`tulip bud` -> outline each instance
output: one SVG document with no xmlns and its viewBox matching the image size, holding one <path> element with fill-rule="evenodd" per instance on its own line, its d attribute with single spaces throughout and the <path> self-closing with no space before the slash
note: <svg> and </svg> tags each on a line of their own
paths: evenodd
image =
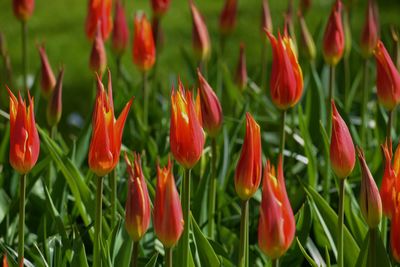
<svg viewBox="0 0 400 267">
<path fill-rule="evenodd" d="M 294 238 L 295 232 L 295 222 L 293 212 L 287 195 L 283 171 L 282 157 L 280 154 L 277 170 L 277 176 L 274 166 L 271 167 L 269 161 L 267 161 L 264 171 L 262 190 L 262 199 L 260 209 L 260 213 L 258 229 L 258 243 L 262 252 L 272 259 L 276 259 L 282 256 L 289 248 Z"/>
<path fill-rule="evenodd" d="M 341 15 L 342 9 L 342 4 L 341 0 L 336 0 L 336 1 L 333 7 L 329 18 L 326 27 L 323 40 L 323 54 L 326 62 L 331 65 L 335 65 L 339 62 L 343 55 L 345 43 L 345 38 L 343 28 Z"/>
<path fill-rule="evenodd" d="M 361 37 L 361 42 L 360 44 L 364 57 L 368 58 L 373 52 L 376 46 L 379 39 L 379 34 L 378 15 L 377 6 L 373 0 L 369 0 L 364 24 Z"/>
<path fill-rule="evenodd" d="M 108 92 L 107 94 L 102 83 L 98 75 L 97 76 L 97 95 L 93 114 L 92 133 L 88 159 L 89 167 L 96 175 L 100 177 L 104 176 L 113 170 L 118 163 L 120 152 L 124 125 L 133 100 L 133 97 L 125 106 L 117 120 L 115 119 L 113 102 L 112 89 L 111 74 L 109 70 L 108 75 Z"/>
<path fill-rule="evenodd" d="M 240 45 L 240 49 L 239 58 L 237 66 L 236 71 L 235 81 L 237 85 L 241 90 L 245 89 L 248 80 L 247 71 L 246 61 L 245 46 L 242 42 Z"/>
<path fill-rule="evenodd" d="M 367 165 L 365 159 L 364 154 L 362 150 L 358 149 L 358 158 L 360 163 L 362 176 L 361 177 L 360 203 L 360 208 L 365 220 L 370 228 L 376 228 L 379 224 L 381 220 L 382 214 L 382 204 L 379 192 L 377 186 Z"/>
<path fill-rule="evenodd" d="M 155 62 L 156 58 L 156 53 L 154 40 L 152 30 L 151 24 L 147 19 L 144 13 L 139 13 L 135 16 L 134 27 L 133 52 L 133 61 L 136 66 L 142 71 L 146 71 L 152 68 Z"/>
<path fill-rule="evenodd" d="M 114 52 L 117 56 L 121 56 L 125 51 L 128 45 L 129 31 L 126 19 L 125 14 L 124 8 L 121 2 L 121 0 L 117 0 L 115 6 L 115 12 L 113 28 L 112 35 L 112 48 Z"/>
<path fill-rule="evenodd" d="M 272 68 L 270 82 L 270 91 L 272 100 L 276 107 L 282 110 L 285 110 L 296 105 L 302 96 L 303 88 L 303 79 L 301 67 L 298 63 L 293 44 L 291 38 L 286 34 L 282 37 L 278 33 L 278 41 L 270 32 L 266 32 L 273 49 L 273 55 Z"/>
<path fill-rule="evenodd" d="M 184 228 L 184 223 L 180 199 L 176 188 L 172 168 L 171 162 L 169 159 L 167 167 L 163 168 L 157 167 L 157 182 L 153 216 L 154 222 L 154 229 L 158 239 L 162 242 L 165 247 L 169 248 L 175 245 L 179 240 Z"/>
<path fill-rule="evenodd" d="M 383 106 L 389 110 L 393 110 L 397 105 L 400 101 L 400 75 L 382 42 L 379 40 L 374 52 L 376 63 L 377 77 L 376 82 L 378 99 Z"/>
<path fill-rule="evenodd" d="M 262 10 L 261 19 L 262 17 L 261 24 L 261 31 L 263 32 L 265 31 L 273 33 L 273 27 L 272 20 L 269 7 L 268 0 L 263 0 L 262 3 Z"/>
<path fill-rule="evenodd" d="M 98 25 L 100 22 L 100 27 L 101 35 L 104 40 L 107 40 L 112 30 L 113 23 L 111 14 L 112 8 L 112 0 L 89 0 L 88 5 L 88 11 L 87 15 L 85 28 L 87 37 L 91 40 L 96 36 Z"/>
<path fill-rule="evenodd" d="M 237 11 L 237 0 L 226 0 L 222 11 L 220 15 L 219 25 L 220 31 L 223 35 L 227 35 L 233 31 L 236 23 Z"/>
<path fill-rule="evenodd" d="M 27 21 L 31 16 L 34 10 L 35 2 L 34 0 L 13 0 L 13 11 L 16 18 L 21 21 Z"/>
<path fill-rule="evenodd" d="M 221 105 L 218 98 L 211 87 L 202 75 L 199 69 L 197 70 L 199 86 L 200 103 L 202 124 L 205 130 L 211 137 L 215 137 L 219 132 L 222 124 L 223 118 L 222 110 Z"/>
<path fill-rule="evenodd" d="M 299 18 L 301 30 L 301 38 L 303 46 L 305 49 L 303 50 L 305 55 L 307 59 L 311 61 L 315 60 L 316 54 L 316 49 L 314 41 L 311 34 L 310 33 L 305 20 L 302 14 L 302 13 L 299 12 L 298 16 Z"/>
<path fill-rule="evenodd" d="M 193 25 L 192 36 L 193 42 L 193 46 L 195 54 L 198 59 L 203 61 L 208 59 L 210 55 L 211 51 L 211 47 L 209 35 L 206 25 L 202 16 L 192 0 L 189 1 L 192 17 Z"/>
<path fill-rule="evenodd" d="M 107 57 L 103 39 L 101 34 L 100 27 L 99 25 L 96 35 L 95 39 L 93 40 L 93 44 L 90 57 L 89 66 L 92 71 L 98 73 L 101 77 L 105 70 L 107 65 Z"/>
<path fill-rule="evenodd" d="M 134 155 L 134 159 L 133 166 L 126 153 L 125 152 L 125 161 L 127 166 L 127 170 L 129 175 L 128 182 L 128 192 L 126 204 L 125 209 L 125 226 L 127 231 L 129 235 L 133 240 L 135 242 L 139 241 L 143 236 L 149 227 L 151 210 L 150 209 L 150 203 L 147 186 L 141 165 L 140 155 L 136 153 Z"/>
<path fill-rule="evenodd" d="M 47 108 L 47 119 L 48 123 L 50 126 L 54 126 L 58 124 L 61 118 L 62 112 L 62 86 L 64 74 L 64 70 L 63 67 L 60 71 L 58 76 L 56 85 L 49 102 Z"/>
<path fill-rule="evenodd" d="M 47 98 L 50 97 L 50 96 L 54 89 L 56 84 L 56 80 L 53 72 L 48 60 L 47 54 L 46 54 L 44 45 L 39 45 L 38 48 L 40 56 L 41 62 L 41 78 L 40 83 L 43 95 Z"/>
<path fill-rule="evenodd" d="M 167 11 L 169 9 L 170 1 L 171 0 L 151 0 L 151 5 L 153 12 L 153 13 L 155 16 L 156 17 L 160 17 L 164 15 Z"/>
<path fill-rule="evenodd" d="M 342 118 L 337 110 L 334 100 L 331 101 L 332 107 L 332 131 L 330 147 L 330 159 L 333 171 L 337 176 L 338 178 L 343 179 L 349 176 L 354 168 L 355 162 L 355 151 L 353 142 L 348 128 L 346 124 Z"/>
<path fill-rule="evenodd" d="M 170 145 L 171 151 L 174 157 L 181 165 L 187 169 L 193 168 L 202 155 L 205 138 L 203 130 L 194 105 L 191 92 L 185 90 L 180 80 L 179 79 L 178 90 L 176 91 L 172 88 L 171 99 L 171 108 L 170 131 Z"/>
<path fill-rule="evenodd" d="M 22 98 L 19 91 L 18 94 L 18 100 L 7 86 L 6 87 L 8 91 L 10 104 L 9 112 L 10 116 L 10 142 L 9 161 L 12 167 L 20 174 L 26 174 L 33 168 L 37 161 L 40 150 L 40 142 L 38 132 L 36 127 L 34 111 L 34 103 L 28 91 L 29 108 L 26 107 L 26 103 Z"/>
<path fill-rule="evenodd" d="M 262 170 L 261 140 L 260 130 L 259 126 L 253 118 L 250 113 L 246 113 L 246 132 L 243 143 L 240 157 L 236 167 L 235 176 L 235 187 L 237 195 L 243 200 L 248 200 L 254 195 L 258 188 L 261 180 Z"/>
<path fill-rule="evenodd" d="M 393 215 L 392 222 L 391 220 L 390 237 L 390 246 L 393 258 L 398 264 L 400 261 L 400 211 L 397 207 L 396 210 Z"/>
</svg>

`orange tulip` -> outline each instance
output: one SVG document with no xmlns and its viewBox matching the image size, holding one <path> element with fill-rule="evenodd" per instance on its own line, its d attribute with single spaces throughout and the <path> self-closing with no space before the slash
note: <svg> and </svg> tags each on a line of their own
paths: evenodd
<svg viewBox="0 0 400 267">
<path fill-rule="evenodd" d="M 335 65 L 339 62 L 343 55 L 345 43 L 345 39 L 342 20 L 341 14 L 342 10 L 342 4 L 341 0 L 336 0 L 331 12 L 328 22 L 326 26 L 323 41 L 323 54 L 326 62 L 331 65 Z"/>
<path fill-rule="evenodd" d="M 107 40 L 112 30 L 112 19 L 111 15 L 112 5 L 112 0 L 89 0 L 88 5 L 88 11 L 85 28 L 87 37 L 92 40 L 95 37 L 97 29 L 97 25 L 100 24 L 101 30 L 101 34 L 105 41 Z"/>
<path fill-rule="evenodd" d="M 64 69 L 62 68 L 59 73 L 54 91 L 53 92 L 48 103 L 47 110 L 47 120 L 50 126 L 54 126 L 58 124 L 61 118 L 62 112 L 62 86 L 64 74 Z"/>
<path fill-rule="evenodd" d="M 376 62 L 377 77 L 376 82 L 378 99 L 383 106 L 389 110 L 394 109 L 400 101 L 400 75 L 388 53 L 384 45 L 380 40 L 378 43 L 374 51 Z"/>
<path fill-rule="evenodd" d="M 18 20 L 23 21 L 27 21 L 31 16 L 34 10 L 35 2 L 34 0 L 13 0 L 13 10 L 14 14 Z"/>
<path fill-rule="evenodd" d="M 237 11 L 237 0 L 226 0 L 222 11 L 220 15 L 219 26 L 220 30 L 222 34 L 227 34 L 231 33 L 234 29 L 236 23 Z"/>
<path fill-rule="evenodd" d="M 113 28 L 112 35 L 112 48 L 115 54 L 119 56 L 121 56 L 125 51 L 127 47 L 129 39 L 129 31 L 125 15 L 125 13 L 123 5 L 121 2 L 121 0 L 117 0 L 115 6 L 115 11 Z"/>
<path fill-rule="evenodd" d="M 330 159 L 333 170 L 338 177 L 338 178 L 343 179 L 349 176 L 353 169 L 355 164 L 355 150 L 351 135 L 347 126 L 345 122 L 340 115 L 333 100 L 331 101 L 332 107 L 332 131 L 330 147 Z"/>
<path fill-rule="evenodd" d="M 50 96 L 56 84 L 56 80 L 48 59 L 45 49 L 44 45 L 39 45 L 38 48 L 40 56 L 41 62 L 41 78 L 40 83 L 43 95 L 47 98 Z"/>
<path fill-rule="evenodd" d="M 236 167 L 235 176 L 235 188 L 238 195 L 242 200 L 248 200 L 254 195 L 258 188 L 261 180 L 262 171 L 261 138 L 260 131 L 260 127 L 253 118 L 250 113 L 246 113 L 246 132 L 243 143 L 240 157 Z"/>
<path fill-rule="evenodd" d="M 211 52 L 211 45 L 208 30 L 203 18 L 199 11 L 192 0 L 189 1 L 192 16 L 193 26 L 192 34 L 193 44 L 194 51 L 197 57 L 201 60 L 207 60 Z"/>
<path fill-rule="evenodd" d="M 273 27 L 268 0 L 263 0 L 262 4 L 261 23 L 261 29 L 263 33 L 265 31 L 273 33 Z"/>
<path fill-rule="evenodd" d="M 118 163 L 120 152 L 124 125 L 133 100 L 133 97 L 125 106 L 117 120 L 115 119 L 114 114 L 113 98 L 112 93 L 111 73 L 108 71 L 108 94 L 107 94 L 101 81 L 97 74 L 97 93 L 95 106 L 93 114 L 93 125 L 92 136 L 89 151 L 89 168 L 98 176 L 104 176 L 113 170 Z"/>
<path fill-rule="evenodd" d="M 175 158 L 181 165 L 187 169 L 193 168 L 202 155 L 205 138 L 201 123 L 196 112 L 191 92 L 185 90 L 180 80 L 177 92 L 172 88 L 171 101 L 170 137 L 170 143 L 171 151 Z"/>
<path fill-rule="evenodd" d="M 242 90 L 246 87 L 248 78 L 247 74 L 246 57 L 245 51 L 245 47 L 243 43 L 241 43 L 240 46 L 239 60 L 237 65 L 236 72 L 235 80 L 238 87 Z"/>
<path fill-rule="evenodd" d="M 107 66 L 107 57 L 103 39 L 101 33 L 100 28 L 100 24 L 97 31 L 95 39 L 93 40 L 93 44 L 90 56 L 89 65 L 90 69 L 94 72 L 98 72 L 100 76 L 102 76 Z"/>
<path fill-rule="evenodd" d="M 3 259 L 3 267 L 8 267 L 9 265 L 8 266 L 7 254 L 4 254 Z"/>
<path fill-rule="evenodd" d="M 125 154 L 125 161 L 127 166 L 127 170 L 129 175 L 128 182 L 128 192 L 126 204 L 125 209 L 125 226 L 128 233 L 132 239 L 136 242 L 140 240 L 143 236 L 149 227 L 151 210 L 150 207 L 150 202 L 146 183 L 144 175 L 142 169 L 141 164 L 140 155 L 136 153 L 134 155 L 134 159 L 133 166 L 126 153 Z"/>
<path fill-rule="evenodd" d="M 156 54 L 155 45 L 152 30 L 151 24 L 143 13 L 139 13 L 135 16 L 134 27 L 133 52 L 133 61 L 136 66 L 142 71 L 146 71 L 152 68 L 155 62 L 156 58 L 155 59 Z"/>
<path fill-rule="evenodd" d="M 260 213 L 258 229 L 258 243 L 260 248 L 266 255 L 272 259 L 276 259 L 282 256 L 289 248 L 294 238 L 295 230 L 295 221 L 292 209 L 287 195 L 283 171 L 282 155 L 280 155 L 276 173 L 274 166 L 271 167 L 269 161 L 267 161 L 264 172 L 262 191 L 262 199 L 260 209 Z"/>
<path fill-rule="evenodd" d="M 379 39 L 379 35 L 378 14 L 377 7 L 376 3 L 372 0 L 368 0 L 368 6 L 365 19 L 364 26 L 362 31 L 361 40 L 360 46 L 364 56 L 369 57 L 373 52 L 376 46 Z"/>
<path fill-rule="evenodd" d="M 153 13 L 156 17 L 160 17 L 164 15 L 167 11 L 169 7 L 170 3 L 170 0 L 151 0 L 151 5 L 153 12 Z"/>
<path fill-rule="evenodd" d="M 168 248 L 174 246 L 179 240 L 184 228 L 184 224 L 180 199 L 176 188 L 173 174 L 171 161 L 169 159 L 167 167 L 163 168 L 157 167 L 157 179 L 156 192 L 153 217 L 154 221 L 154 229 L 157 236 L 164 246 Z"/>
<path fill-rule="evenodd" d="M 266 31 L 267 35 L 271 43 L 273 50 L 273 58 L 270 85 L 270 90 L 272 101 L 279 109 L 284 110 L 294 106 L 301 98 L 303 90 L 303 79 L 301 67 L 298 63 L 293 44 L 291 38 L 287 35 L 286 30 L 283 37 L 278 33 L 278 41 L 270 32 Z"/>
<path fill-rule="evenodd" d="M 22 98 L 19 91 L 18 94 L 18 100 L 8 87 L 7 88 L 9 94 L 10 106 L 9 110 L 10 118 L 10 147 L 9 160 L 12 167 L 20 174 L 25 174 L 29 172 L 37 162 L 40 150 L 40 142 L 38 132 L 36 127 L 34 111 L 34 103 L 28 91 L 29 108 L 26 107 L 26 103 Z"/>
</svg>

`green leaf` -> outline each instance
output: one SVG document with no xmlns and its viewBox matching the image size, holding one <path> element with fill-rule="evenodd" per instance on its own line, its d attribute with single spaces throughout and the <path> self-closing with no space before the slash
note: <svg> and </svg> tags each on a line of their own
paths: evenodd
<svg viewBox="0 0 400 267">
<path fill-rule="evenodd" d="M 87 260 L 87 258 L 84 245 L 83 244 L 82 240 L 78 239 L 75 239 L 74 246 L 74 254 L 72 259 L 71 266 L 89 267 Z"/>
<path fill-rule="evenodd" d="M 297 243 L 302 253 L 306 259 L 310 264 L 310 265 L 314 267 L 318 267 L 318 265 L 316 263 L 308 254 L 302 245 L 298 238 L 296 238 Z"/>
<path fill-rule="evenodd" d="M 159 255 L 157 251 L 156 253 L 153 254 L 155 255 L 153 255 L 145 266 L 146 267 L 155 267 L 157 262 L 158 256 Z"/>
</svg>

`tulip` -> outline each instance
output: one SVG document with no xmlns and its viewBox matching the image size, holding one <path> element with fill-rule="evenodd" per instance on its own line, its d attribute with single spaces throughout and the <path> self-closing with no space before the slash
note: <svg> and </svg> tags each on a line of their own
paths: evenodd
<svg viewBox="0 0 400 267">
<path fill-rule="evenodd" d="M 373 52 L 378 42 L 379 38 L 378 12 L 376 3 L 372 0 L 369 0 L 364 24 L 362 32 L 360 45 L 363 53 L 364 57 L 369 57 Z"/>
<path fill-rule="evenodd" d="M 60 71 L 58 76 L 56 85 L 49 102 L 47 108 L 47 120 L 49 125 L 54 127 L 58 124 L 61 118 L 62 112 L 62 86 L 64 74 L 64 70 L 63 67 Z"/>
<path fill-rule="evenodd" d="M 135 16 L 134 27 L 133 52 L 133 61 L 136 66 L 143 72 L 147 71 L 152 68 L 155 62 L 156 58 L 156 54 L 155 45 L 152 32 L 151 24 L 143 13 L 139 13 Z"/>
<path fill-rule="evenodd" d="M 100 27 L 99 25 L 96 35 L 95 39 L 93 40 L 93 44 L 90 56 L 89 65 L 90 69 L 94 72 L 98 73 L 101 77 L 105 70 L 107 65 L 107 57 L 103 39 L 101 34 Z"/>
<path fill-rule="evenodd" d="M 236 23 L 237 11 L 237 0 L 226 0 L 224 6 L 220 15 L 219 24 L 220 32 L 224 35 L 231 33 L 234 29 Z"/>
<path fill-rule="evenodd" d="M 4 254 L 3 259 L 3 267 L 8 267 L 9 265 L 8 266 L 7 254 Z"/>
<path fill-rule="evenodd" d="M 199 60 L 204 61 L 208 59 L 210 55 L 211 51 L 211 45 L 207 27 L 202 16 L 192 0 L 189 1 L 192 16 L 193 26 L 192 37 L 193 41 L 193 45 L 194 51 L 196 56 Z"/>
<path fill-rule="evenodd" d="M 282 256 L 289 248 L 294 238 L 295 232 L 295 222 L 293 212 L 287 195 L 283 171 L 282 157 L 280 155 L 276 173 L 274 166 L 271 167 L 268 160 L 265 166 L 262 189 L 262 199 L 260 209 L 260 214 L 258 228 L 258 243 L 262 252 L 272 259 L 275 260 Z"/>
<path fill-rule="evenodd" d="M 134 242 L 138 242 L 143 236 L 149 227 L 151 210 L 150 209 L 150 203 L 147 186 L 141 165 L 140 155 L 136 153 L 134 155 L 134 160 L 133 165 L 125 153 L 125 161 L 127 166 L 127 170 L 129 175 L 128 182 L 128 192 L 126 204 L 125 209 L 125 226 L 128 233 Z"/>
<path fill-rule="evenodd" d="M 245 47 L 243 43 L 240 44 L 240 49 L 239 58 L 237 66 L 236 71 L 235 81 L 238 87 L 242 90 L 246 87 L 248 79 L 247 72 L 246 60 Z"/>
<path fill-rule="evenodd" d="M 400 211 L 398 207 L 399 204 L 397 203 L 396 211 L 394 212 L 391 224 L 390 235 L 390 244 L 392 255 L 395 261 L 398 263 L 400 262 Z"/>
<path fill-rule="evenodd" d="M 151 0 L 151 7 L 153 11 L 153 13 L 156 17 L 160 17 L 164 15 L 167 11 L 169 8 L 170 4 L 170 0 Z"/>
<path fill-rule="evenodd" d="M 34 10 L 35 2 L 34 0 L 13 0 L 13 11 L 16 18 L 21 21 L 27 21 L 31 16 Z"/>
<path fill-rule="evenodd" d="M 120 57 L 125 51 L 128 45 L 129 31 L 125 15 L 125 13 L 123 5 L 121 2 L 121 0 L 117 0 L 115 6 L 115 11 L 113 27 L 112 36 L 112 48 L 115 54 Z"/>
<path fill-rule="evenodd" d="M 40 56 L 41 62 L 41 78 L 40 83 L 43 95 L 47 98 L 50 97 L 50 96 L 54 89 L 56 84 L 56 79 L 53 72 L 49 62 L 48 59 L 45 49 L 44 45 L 39 45 L 38 48 Z"/>
<path fill-rule="evenodd" d="M 316 54 L 316 49 L 314 41 L 311 34 L 310 33 L 305 20 L 301 12 L 300 11 L 298 15 L 301 29 L 301 38 L 304 49 L 304 53 L 307 59 L 311 61 L 315 60 Z"/>
<path fill-rule="evenodd" d="M 261 24 L 261 28 L 262 32 L 266 31 L 272 33 L 273 31 L 273 27 L 268 0 L 263 0 L 262 3 Z"/>
<path fill-rule="evenodd" d="M 91 40 L 95 38 L 98 25 L 100 23 L 101 35 L 105 40 L 107 40 L 112 30 L 113 24 L 111 15 L 112 5 L 112 0 L 89 0 L 88 5 L 88 13 L 86 19 L 86 23 L 85 28 L 87 37 Z"/>
<path fill-rule="evenodd" d="M 380 195 L 376 184 L 368 167 L 366 163 L 365 158 L 363 151 L 359 149 L 358 152 L 358 158 L 360 163 L 362 176 L 361 177 L 360 203 L 360 208 L 365 220 L 370 228 L 376 228 L 380 223 L 382 215 L 382 203 Z"/>
<path fill-rule="evenodd" d="M 340 60 L 342 58 L 345 44 L 345 39 L 341 15 L 342 9 L 342 4 L 341 0 L 336 0 L 331 12 L 328 22 L 326 26 L 323 41 L 323 54 L 326 62 L 330 65 L 335 66 Z"/>
<path fill-rule="evenodd" d="M 112 91 L 111 74 L 109 71 L 108 76 L 109 81 L 108 86 L 108 94 L 105 90 L 99 76 L 97 74 L 97 93 L 95 106 L 93 116 L 93 128 L 91 141 L 89 151 L 89 167 L 97 176 L 101 177 L 112 171 L 118 163 L 120 152 L 124 125 L 133 100 L 133 97 L 125 106 L 117 120 L 115 121 Z"/>
</svg>

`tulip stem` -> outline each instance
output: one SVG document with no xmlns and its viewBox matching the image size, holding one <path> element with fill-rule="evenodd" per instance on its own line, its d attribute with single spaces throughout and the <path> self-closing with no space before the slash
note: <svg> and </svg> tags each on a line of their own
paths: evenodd
<svg viewBox="0 0 400 267">
<path fill-rule="evenodd" d="M 376 266 L 376 251 L 377 233 L 378 229 L 376 228 L 370 228 L 369 231 L 370 238 L 369 240 L 368 255 L 367 266 L 371 266 L 372 267 Z"/>
<path fill-rule="evenodd" d="M 146 128 L 148 127 L 148 110 L 149 98 L 149 94 L 147 86 L 147 75 L 146 71 L 143 71 L 143 77 L 142 75 L 143 85 L 143 100 L 144 98 L 143 107 L 143 122 Z"/>
<path fill-rule="evenodd" d="M 267 61 L 267 53 L 266 48 L 267 48 L 265 40 L 263 38 L 262 42 L 261 55 L 261 90 L 265 90 L 264 89 L 266 85 Z"/>
<path fill-rule="evenodd" d="M 166 248 L 165 249 L 165 265 L 166 267 L 170 267 L 174 266 L 172 264 L 173 261 L 171 260 L 173 259 L 172 248 L 170 247 Z"/>
<path fill-rule="evenodd" d="M 361 145 L 363 146 L 365 145 L 365 141 L 366 129 L 368 128 L 367 115 L 367 105 L 369 92 L 368 91 L 368 59 L 366 59 L 365 62 L 363 70 L 364 78 L 363 82 L 362 99 L 361 119 L 361 134 L 360 132 L 361 138 Z"/>
<path fill-rule="evenodd" d="M 285 145 L 285 129 L 286 113 L 287 113 L 286 110 L 283 110 L 281 116 L 281 124 L 280 141 L 280 148 L 279 152 L 281 156 L 282 154 L 282 159 L 284 158 L 284 154 L 283 156 Z"/>
<path fill-rule="evenodd" d="M 210 238 L 213 239 L 214 237 L 214 217 L 215 213 L 216 197 L 216 191 L 217 179 L 216 174 L 217 154 L 216 139 L 212 137 L 211 142 L 211 147 L 212 151 L 211 158 L 211 176 L 209 182 L 209 187 L 208 208 L 209 206 L 208 215 L 208 233 Z"/>
<path fill-rule="evenodd" d="M 93 263 L 93 267 L 100 267 L 101 265 L 101 260 L 100 262 L 101 257 L 100 252 L 100 245 L 102 233 L 102 227 L 101 223 L 102 217 L 102 201 L 103 181 L 103 177 L 98 176 L 100 177 L 97 177 L 96 194 L 96 204 L 95 223 L 95 227 L 94 244 Z"/>
<path fill-rule="evenodd" d="M 384 246 L 385 247 L 386 247 L 387 239 L 387 225 L 388 223 L 387 218 L 386 216 L 382 216 L 381 225 L 381 233 L 382 239 Z"/>
<path fill-rule="evenodd" d="M 27 82 L 28 64 L 27 45 L 27 25 L 26 21 L 22 21 L 21 24 L 22 44 L 22 58 L 23 78 L 23 86 L 25 91 L 26 89 L 26 96 L 29 89 L 28 88 Z"/>
<path fill-rule="evenodd" d="M 337 246 L 338 250 L 338 260 L 337 258 L 338 267 L 342 267 L 344 266 L 343 259 L 343 235 L 344 215 L 344 207 L 345 187 L 345 180 L 347 179 L 340 179 L 339 186 L 339 196 L 338 225 L 338 242 Z"/>
<path fill-rule="evenodd" d="M 248 220 L 249 214 L 249 200 L 244 200 L 242 202 L 241 211 L 241 215 L 240 236 L 240 240 L 239 257 L 238 266 L 241 267 L 247 267 L 248 265 L 248 224 L 249 218 Z"/>
<path fill-rule="evenodd" d="M 387 138 L 390 139 L 391 137 L 391 133 L 393 117 L 393 109 L 389 111 L 388 115 L 387 130 Z"/>
<path fill-rule="evenodd" d="M 114 228 L 116 224 L 116 215 L 117 213 L 116 208 L 117 190 L 117 171 L 115 167 L 111 174 L 110 180 L 111 184 L 111 222 L 112 228 Z"/>
<path fill-rule="evenodd" d="M 327 113 L 327 130 L 328 138 L 332 137 L 331 136 L 332 126 L 331 119 L 332 121 L 332 112 L 331 101 L 334 97 L 335 77 L 335 67 L 334 65 L 330 65 L 329 70 L 329 87 L 327 103 L 328 112 Z"/>
<path fill-rule="evenodd" d="M 279 267 L 279 258 L 275 258 L 277 259 L 272 259 L 272 265 L 270 266 L 275 267 Z"/>
<path fill-rule="evenodd" d="M 19 266 L 23 266 L 24 256 L 24 235 L 25 215 L 25 204 L 26 186 L 26 182 L 27 174 L 22 174 L 20 177 L 20 198 L 19 217 L 19 221 L 18 242 L 18 260 Z"/>
<path fill-rule="evenodd" d="M 184 229 L 182 239 L 183 245 L 182 266 L 189 266 L 189 243 L 190 221 L 190 183 L 191 169 L 185 169 L 185 172 L 183 182 L 182 203 L 183 213 L 184 225 Z"/>
<path fill-rule="evenodd" d="M 133 244 L 131 258 L 131 267 L 136 267 L 138 266 L 138 262 L 139 246 L 139 241 L 134 241 Z"/>
</svg>

